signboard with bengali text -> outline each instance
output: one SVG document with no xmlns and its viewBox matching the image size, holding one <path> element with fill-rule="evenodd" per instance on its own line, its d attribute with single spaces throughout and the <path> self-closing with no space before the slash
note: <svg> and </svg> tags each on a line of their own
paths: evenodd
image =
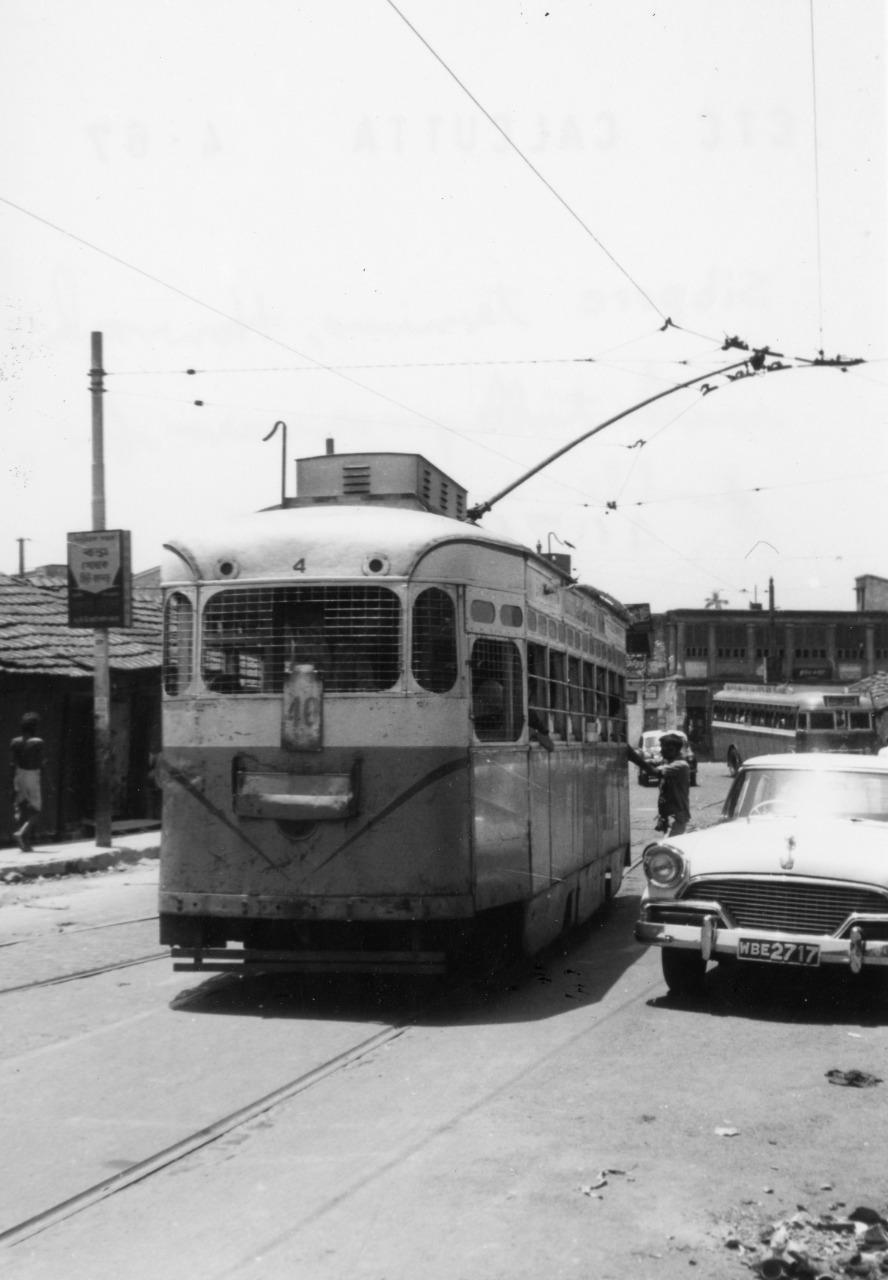
<svg viewBox="0 0 888 1280">
<path fill-rule="evenodd" d="M 68 623 L 70 627 L 97 629 L 128 627 L 132 625 L 132 588 L 130 532 L 122 530 L 93 530 L 69 533 L 67 537 L 68 559 Z"/>
</svg>

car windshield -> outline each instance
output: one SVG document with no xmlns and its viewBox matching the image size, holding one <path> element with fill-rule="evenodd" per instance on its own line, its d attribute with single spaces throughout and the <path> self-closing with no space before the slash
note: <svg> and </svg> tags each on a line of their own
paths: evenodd
<svg viewBox="0 0 888 1280">
<path fill-rule="evenodd" d="M 854 818 L 888 821 L 888 771 L 868 772 L 819 771 L 763 768 L 746 770 L 739 776 L 728 798 L 724 815 L 729 818 L 799 816 Z"/>
</svg>

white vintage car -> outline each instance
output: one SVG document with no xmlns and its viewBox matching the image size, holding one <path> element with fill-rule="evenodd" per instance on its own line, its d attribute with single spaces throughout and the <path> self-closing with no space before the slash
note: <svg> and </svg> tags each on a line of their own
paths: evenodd
<svg viewBox="0 0 888 1280">
<path fill-rule="evenodd" d="M 888 966 L 888 758 L 828 753 L 765 755 L 745 761 L 725 800 L 721 825 L 649 845 L 643 856 L 646 884 L 635 934 L 637 940 L 660 947 L 665 982 L 676 995 L 700 991 L 708 961 L 799 966 L 840 965 L 857 972 L 865 967 Z"/>
</svg>

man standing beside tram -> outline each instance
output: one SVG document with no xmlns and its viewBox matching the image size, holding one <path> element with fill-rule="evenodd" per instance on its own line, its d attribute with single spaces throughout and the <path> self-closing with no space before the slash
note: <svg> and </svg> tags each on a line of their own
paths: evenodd
<svg viewBox="0 0 888 1280">
<path fill-rule="evenodd" d="M 681 755 L 683 744 L 682 737 L 673 733 L 666 733 L 659 739 L 663 761 L 656 765 L 649 762 L 631 747 L 627 745 L 628 760 L 659 781 L 658 816 L 655 830 L 674 836 L 684 833 L 690 820 L 690 771 L 688 763 Z"/>
</svg>

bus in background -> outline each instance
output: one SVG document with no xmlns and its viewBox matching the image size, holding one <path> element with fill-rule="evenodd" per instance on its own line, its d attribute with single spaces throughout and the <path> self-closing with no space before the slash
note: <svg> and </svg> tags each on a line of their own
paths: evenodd
<svg viewBox="0 0 888 1280">
<path fill-rule="evenodd" d="M 713 695 L 712 739 L 714 759 L 724 759 L 732 776 L 736 774 L 742 762 L 750 757 L 769 753 L 830 751 L 867 754 L 877 750 L 877 737 L 873 710 L 868 697 L 837 688 L 729 683 Z"/>
<path fill-rule="evenodd" d="M 333 454 L 298 461 L 296 499 L 168 545 L 165 568 L 163 818 L 160 899 L 161 940 L 172 947 L 176 969 L 441 973 L 501 937 L 530 954 L 589 917 L 620 885 L 630 841 L 624 680 L 627 612 L 606 594 L 573 581 L 568 565 L 481 528 L 466 518 L 465 491 L 417 454 Z"/>
</svg>

